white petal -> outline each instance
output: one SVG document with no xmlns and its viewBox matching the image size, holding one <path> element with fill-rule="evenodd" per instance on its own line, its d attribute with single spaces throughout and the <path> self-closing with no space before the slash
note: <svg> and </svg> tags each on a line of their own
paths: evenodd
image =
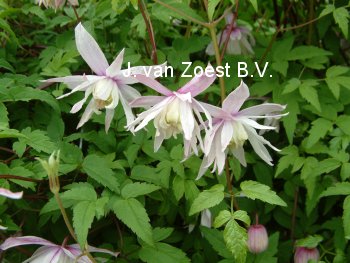
<svg viewBox="0 0 350 263">
<path fill-rule="evenodd" d="M 89 80 L 82 83 L 74 88 L 68 93 L 62 95 L 58 97 L 57 98 L 57 99 L 61 99 L 70 95 L 78 91 L 84 91 L 90 87 L 90 86 L 94 84 L 98 81 L 102 79 L 104 79 L 104 77 L 100 77 L 96 78 L 92 79 L 94 80 Z"/>
<path fill-rule="evenodd" d="M 114 115 L 114 109 L 106 109 L 105 124 L 105 129 L 106 133 L 107 133 L 110 127 L 110 125 Z"/>
<path fill-rule="evenodd" d="M 107 76 L 112 77 L 116 76 L 120 72 L 123 60 L 124 52 L 125 49 L 123 49 L 118 55 L 111 65 L 106 69 L 106 72 Z"/>
<path fill-rule="evenodd" d="M 135 119 L 130 106 L 129 105 L 129 104 L 125 98 L 124 98 L 122 94 L 120 94 L 120 100 L 122 104 L 122 108 L 123 107 L 127 122 L 127 126 L 131 124 L 134 120 Z"/>
<path fill-rule="evenodd" d="M 4 188 L 0 188 L 0 196 L 2 196 L 13 199 L 18 199 L 22 198 L 23 194 L 23 192 L 12 192 L 9 190 Z"/>
<path fill-rule="evenodd" d="M 6 239 L 4 243 L 1 244 L 0 249 L 2 250 L 6 250 L 13 247 L 24 245 L 31 245 L 33 244 L 47 246 L 56 246 L 55 244 L 42 238 L 34 236 L 23 236 L 21 237 L 11 237 Z"/>
<path fill-rule="evenodd" d="M 194 118 L 192 109 L 190 104 L 185 102 L 180 101 L 180 118 L 181 124 L 184 134 L 185 139 L 190 141 L 192 137 L 193 129 L 194 131 L 195 120 Z"/>
<path fill-rule="evenodd" d="M 234 131 L 233 130 L 233 126 L 230 121 L 225 121 L 223 125 L 223 127 L 221 131 L 221 151 L 223 151 L 224 152 L 230 143 L 232 139 Z"/>
<path fill-rule="evenodd" d="M 107 61 L 104 55 L 99 46 L 95 40 L 86 30 L 80 22 L 76 27 L 75 30 L 76 45 L 79 52 L 83 58 L 93 71 L 98 75 L 105 75 L 106 70 L 109 66 Z"/>
<path fill-rule="evenodd" d="M 96 109 L 96 106 L 93 99 L 91 99 L 84 112 L 77 126 L 77 130 L 79 128 L 87 122 L 91 117 L 93 113 Z"/>
<path fill-rule="evenodd" d="M 270 126 L 268 126 L 262 125 L 251 119 L 245 118 L 240 118 L 236 120 L 238 121 L 245 124 L 250 126 L 256 129 L 272 130 L 276 129 L 276 127 Z"/>
<path fill-rule="evenodd" d="M 70 113 L 74 113 L 73 114 L 77 112 L 81 109 L 83 105 L 86 101 L 89 96 L 92 92 L 92 89 L 87 89 L 85 92 L 84 98 L 80 101 L 73 105 L 72 109 L 71 109 Z"/>
<path fill-rule="evenodd" d="M 241 146 L 237 148 L 232 150 L 232 153 L 237 160 L 245 167 L 247 166 L 247 163 L 246 162 L 244 148 Z"/>
<path fill-rule="evenodd" d="M 246 100 L 249 96 L 249 90 L 246 84 L 242 81 L 241 81 L 240 85 L 233 91 L 230 93 L 224 101 L 222 106 L 223 110 L 231 113 L 235 113 L 238 112 L 241 107 Z"/>
<path fill-rule="evenodd" d="M 263 104 L 254 106 L 244 109 L 239 112 L 239 115 L 243 115 L 248 117 L 253 116 L 260 116 L 268 114 L 275 112 L 283 111 L 286 107 L 285 105 L 276 104 L 270 103 L 265 103 Z"/>
<path fill-rule="evenodd" d="M 132 101 L 142 96 L 141 95 L 135 88 L 134 88 L 128 85 L 122 84 L 118 84 L 119 90 L 122 94 L 125 99 L 130 103 Z"/>
<path fill-rule="evenodd" d="M 148 108 L 157 104 L 163 100 L 164 100 L 165 97 L 163 96 L 143 96 L 141 97 L 136 99 L 132 101 L 129 105 L 133 108 L 139 107 Z"/>
</svg>

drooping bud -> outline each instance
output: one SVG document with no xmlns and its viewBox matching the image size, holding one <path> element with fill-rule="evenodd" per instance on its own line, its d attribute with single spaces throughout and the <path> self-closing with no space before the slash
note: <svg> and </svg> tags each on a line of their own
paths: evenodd
<svg viewBox="0 0 350 263">
<path fill-rule="evenodd" d="M 317 248 L 311 248 L 301 247 L 297 247 L 294 256 L 294 263 L 308 263 L 310 259 L 311 260 L 315 260 L 317 263 L 319 259 L 319 252 Z"/>
<path fill-rule="evenodd" d="M 54 192 L 54 194 L 59 192 L 60 187 L 58 175 L 59 161 L 59 151 L 54 151 L 49 158 L 48 161 L 37 158 L 37 160 L 39 160 L 41 164 L 47 173 L 49 178 L 50 189 L 53 194 Z"/>
<path fill-rule="evenodd" d="M 248 248 L 251 253 L 257 254 L 262 252 L 266 250 L 268 246 L 268 235 L 266 229 L 263 225 L 259 224 L 257 224 L 249 227 L 248 232 Z"/>
</svg>

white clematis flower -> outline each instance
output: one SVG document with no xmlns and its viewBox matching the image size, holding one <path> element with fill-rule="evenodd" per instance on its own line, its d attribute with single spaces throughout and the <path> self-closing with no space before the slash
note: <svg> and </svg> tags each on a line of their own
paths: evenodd
<svg viewBox="0 0 350 263">
<path fill-rule="evenodd" d="M 266 145 L 276 151 L 280 151 L 268 141 L 258 134 L 256 129 L 263 130 L 273 130 L 277 127 L 262 125 L 254 120 L 261 118 L 275 119 L 287 115 L 285 114 L 274 114 L 284 110 L 285 106 L 278 104 L 267 103 L 240 110 L 241 107 L 249 96 L 249 90 L 242 80 L 239 87 L 229 94 L 228 97 L 224 100 L 222 108 L 218 108 L 207 104 L 205 106 L 213 117 L 213 129 L 206 133 L 204 144 L 204 157 L 197 179 L 199 179 L 212 164 L 214 164 L 213 171 L 217 170 L 220 175 L 224 169 L 227 152 L 231 152 L 244 167 L 246 163 L 243 146 L 247 139 L 251 144 L 255 152 L 268 164 L 272 166 L 272 159 L 265 146 Z"/>
<path fill-rule="evenodd" d="M 146 111 L 141 113 L 128 127 L 133 133 L 145 127 L 151 120 L 154 120 L 154 125 L 156 129 L 154 151 L 158 150 L 164 140 L 171 137 L 175 137 L 179 134 L 183 134 L 184 140 L 185 156 L 186 158 L 193 152 L 198 155 L 197 143 L 202 144 L 200 133 L 200 128 L 197 119 L 204 127 L 205 125 L 200 113 L 203 112 L 208 120 L 209 128 L 211 125 L 211 117 L 208 111 L 203 107 L 202 103 L 197 101 L 194 97 L 209 87 L 214 82 L 216 75 L 209 77 L 204 74 L 200 76 L 196 76 L 190 81 L 177 91 L 171 91 L 156 81 L 141 75 L 136 76 L 140 82 L 162 94 L 164 96 L 149 96 L 141 97 L 133 101 L 130 105 L 133 107 L 141 107 L 150 108 Z"/>
<path fill-rule="evenodd" d="M 64 0 L 36 0 L 36 2 L 39 6 L 44 5 L 46 9 L 47 8 L 52 7 L 50 8 L 55 8 L 55 9 L 63 7 L 66 1 Z M 68 0 L 68 1 L 71 5 L 76 6 L 78 5 L 78 0 Z"/>
<path fill-rule="evenodd" d="M 41 247 L 35 251 L 31 257 L 23 262 L 24 263 L 84 263 L 91 263 L 92 261 L 86 256 L 81 256 L 83 253 L 78 244 L 66 245 L 57 245 L 49 241 L 39 237 L 33 236 L 23 236 L 21 237 L 11 237 L 5 240 L 3 244 L 0 247 L 1 250 L 6 250 L 17 246 L 28 245 L 41 245 Z M 117 257 L 119 253 L 117 252 L 115 253 L 109 250 L 105 249 L 101 249 L 91 246 L 88 247 L 89 252 L 95 252 L 106 253 Z"/>
<path fill-rule="evenodd" d="M 80 54 L 90 67 L 97 75 L 92 75 L 70 76 L 49 79 L 45 82 L 61 82 L 67 84 L 72 91 L 64 95 L 59 97 L 59 99 L 70 95 L 78 91 L 82 91 L 86 93 L 83 99 L 75 104 L 71 109 L 71 113 L 75 113 L 79 111 L 91 95 L 93 97 L 88 104 L 77 127 L 78 128 L 87 122 L 91 117 L 93 113 L 100 114 L 102 109 L 106 109 L 105 127 L 107 133 L 113 118 L 115 109 L 120 101 L 123 107 L 128 125 L 135 119 L 128 103 L 140 96 L 140 92 L 128 85 L 138 82 L 134 75 L 137 74 L 147 74 L 153 78 L 155 73 L 160 74 L 160 71 L 164 70 L 165 64 L 149 67 L 143 66 L 133 67 L 123 70 L 121 68 L 123 60 L 124 48 L 118 55 L 111 65 L 109 65 L 103 53 L 94 39 L 79 22 L 75 29 L 76 46 Z"/>
</svg>

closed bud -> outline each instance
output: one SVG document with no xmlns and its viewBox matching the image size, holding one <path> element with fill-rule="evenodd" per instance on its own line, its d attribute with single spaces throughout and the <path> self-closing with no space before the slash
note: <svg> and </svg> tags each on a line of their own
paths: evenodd
<svg viewBox="0 0 350 263">
<path fill-rule="evenodd" d="M 313 260 L 316 262 L 318 262 L 319 258 L 319 252 L 317 248 L 311 248 L 301 247 L 297 247 L 294 256 L 294 263 L 307 263 L 310 261 L 308 260 Z"/>
<path fill-rule="evenodd" d="M 248 232 L 248 248 L 250 252 L 255 254 L 260 253 L 266 250 L 268 246 L 268 235 L 266 229 L 263 225 L 257 224 L 249 227 Z"/>
</svg>

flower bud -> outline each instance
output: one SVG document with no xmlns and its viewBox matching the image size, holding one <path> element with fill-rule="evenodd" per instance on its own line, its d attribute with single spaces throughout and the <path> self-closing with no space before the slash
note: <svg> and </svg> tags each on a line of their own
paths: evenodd
<svg viewBox="0 0 350 263">
<path fill-rule="evenodd" d="M 294 263 L 308 263 L 309 260 L 315 260 L 317 263 L 319 259 L 319 252 L 317 248 L 311 248 L 301 247 L 297 247 L 294 256 Z"/>
<path fill-rule="evenodd" d="M 268 246 L 268 235 L 266 229 L 263 225 L 257 224 L 258 225 L 253 225 L 249 227 L 248 232 L 248 248 L 250 252 L 255 254 L 260 253 L 266 250 Z"/>
<path fill-rule="evenodd" d="M 59 160 L 59 156 L 60 152 L 58 151 L 54 151 L 49 158 L 48 161 L 37 158 L 37 160 L 39 160 L 41 164 L 47 173 L 49 178 L 50 189 L 52 193 L 58 193 L 60 188 L 59 180 L 58 178 Z"/>
</svg>

